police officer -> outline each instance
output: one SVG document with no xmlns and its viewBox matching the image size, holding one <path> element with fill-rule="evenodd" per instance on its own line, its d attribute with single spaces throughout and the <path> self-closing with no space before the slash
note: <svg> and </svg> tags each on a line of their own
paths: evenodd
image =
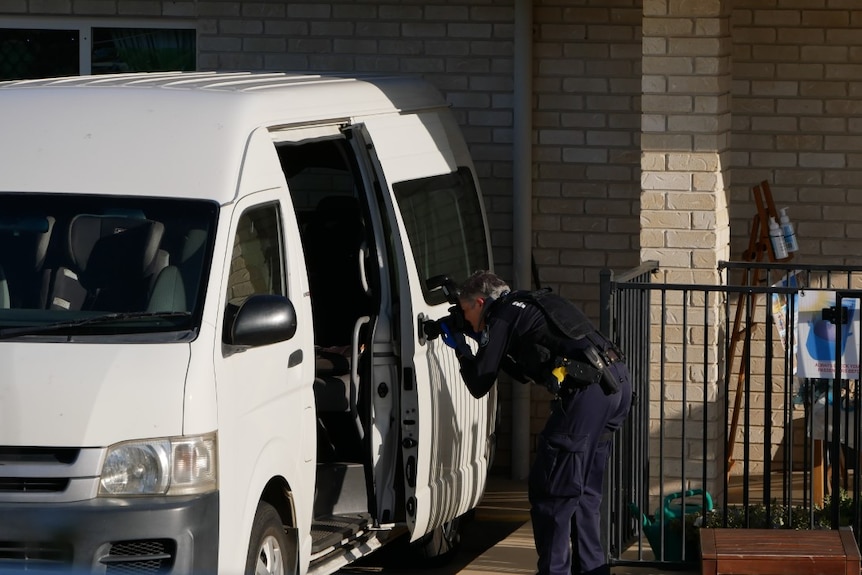
<svg viewBox="0 0 862 575">
<path fill-rule="evenodd" d="M 631 401 L 631 386 L 629 373 L 620 351 L 594 327 L 587 317 L 569 301 L 547 292 L 512 292 L 503 280 L 489 271 L 478 271 L 465 281 L 458 293 L 460 311 L 473 333 L 467 329 L 459 330 L 456 312 L 438 323 L 443 341 L 456 351 L 465 384 L 474 398 L 484 396 L 494 384 L 501 369 L 520 381 L 545 385 L 554 395 L 550 417 L 538 438 L 535 459 L 529 476 L 529 499 L 540 575 L 605 574 L 610 573 L 600 535 L 600 510 L 604 472 L 611 448 L 613 432 L 621 426 L 628 413 Z M 464 339 L 464 331 L 479 342 L 475 356 Z"/>
</svg>

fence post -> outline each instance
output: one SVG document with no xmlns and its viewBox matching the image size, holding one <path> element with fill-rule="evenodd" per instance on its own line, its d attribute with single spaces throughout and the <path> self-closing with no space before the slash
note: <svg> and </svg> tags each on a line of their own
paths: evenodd
<svg viewBox="0 0 862 575">
<path fill-rule="evenodd" d="M 602 333 L 610 337 L 610 307 L 611 297 L 610 292 L 611 286 L 614 276 L 613 270 L 604 267 L 600 272 L 600 318 L 599 328 Z"/>
</svg>

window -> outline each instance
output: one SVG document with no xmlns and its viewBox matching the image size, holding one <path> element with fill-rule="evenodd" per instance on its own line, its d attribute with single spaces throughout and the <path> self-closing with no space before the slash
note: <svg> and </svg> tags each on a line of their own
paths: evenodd
<svg viewBox="0 0 862 575">
<path fill-rule="evenodd" d="M 0 29 L 0 80 L 19 79 L 28 79 L 44 77 L 77 75 L 81 72 L 78 54 L 80 50 L 80 34 L 78 30 Z"/>
<path fill-rule="evenodd" d="M 239 307 L 249 296 L 257 294 L 286 295 L 284 285 L 281 223 L 277 203 L 272 203 L 248 210 L 240 217 L 234 242 L 228 282 L 227 301 L 232 306 Z"/>
<path fill-rule="evenodd" d="M 93 74 L 147 71 L 191 71 L 195 69 L 195 31 L 186 29 L 180 30 L 135 28 L 92 28 L 92 52 L 91 65 Z"/>
<path fill-rule="evenodd" d="M 62 334 L 95 335 L 154 333 L 196 329 L 202 315 L 218 208 L 215 202 L 169 198 L 75 194 L 19 193 L 1 193 L 0 198 L 0 330 L 10 327 L 41 327 L 62 324 Z"/>
<path fill-rule="evenodd" d="M 196 30 L 183 23 L 148 22 L 144 25 L 119 22 L 115 25 L 92 26 L 75 21 L 49 20 L 27 18 L 5 20 L 0 28 L 0 80 L 28 79 L 86 74 L 150 71 L 191 71 L 196 69 Z"/>
<path fill-rule="evenodd" d="M 415 259 L 426 301 L 430 304 L 442 303 L 445 297 L 439 290 L 428 292 L 425 280 L 438 275 L 446 275 L 457 283 L 463 282 L 473 271 L 489 268 L 489 257 L 480 200 L 470 171 L 465 167 L 454 173 L 398 183 L 393 186 Z"/>
</svg>

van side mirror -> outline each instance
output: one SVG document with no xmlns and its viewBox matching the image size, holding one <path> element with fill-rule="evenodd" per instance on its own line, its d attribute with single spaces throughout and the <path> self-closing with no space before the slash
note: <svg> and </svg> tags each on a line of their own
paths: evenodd
<svg viewBox="0 0 862 575">
<path fill-rule="evenodd" d="M 267 345 L 290 339 L 295 335 L 297 328 L 297 321 L 295 308 L 290 300 L 284 296 L 264 294 L 252 295 L 237 309 L 232 321 L 229 320 L 231 313 L 226 314 L 224 342 L 231 345 L 252 347 Z"/>
</svg>

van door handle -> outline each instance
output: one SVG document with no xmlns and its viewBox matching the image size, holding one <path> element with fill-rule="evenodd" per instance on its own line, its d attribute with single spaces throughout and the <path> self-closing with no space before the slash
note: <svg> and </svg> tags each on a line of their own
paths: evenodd
<svg viewBox="0 0 862 575">
<path fill-rule="evenodd" d="M 294 367 L 302 363 L 303 359 L 303 354 L 301 349 L 299 349 L 290 354 L 288 361 L 288 368 Z"/>
<path fill-rule="evenodd" d="M 359 274 L 362 287 L 366 295 L 370 295 L 370 290 L 367 279 L 366 273 L 365 260 L 368 252 L 366 243 L 363 241 L 358 250 L 359 267 L 360 271 Z"/>
<path fill-rule="evenodd" d="M 353 333 L 351 355 L 351 379 L 354 384 L 358 384 L 358 367 L 359 349 L 360 345 L 359 340 L 360 331 L 363 325 L 371 321 L 369 316 L 362 316 L 357 319 L 354 328 Z"/>
</svg>

